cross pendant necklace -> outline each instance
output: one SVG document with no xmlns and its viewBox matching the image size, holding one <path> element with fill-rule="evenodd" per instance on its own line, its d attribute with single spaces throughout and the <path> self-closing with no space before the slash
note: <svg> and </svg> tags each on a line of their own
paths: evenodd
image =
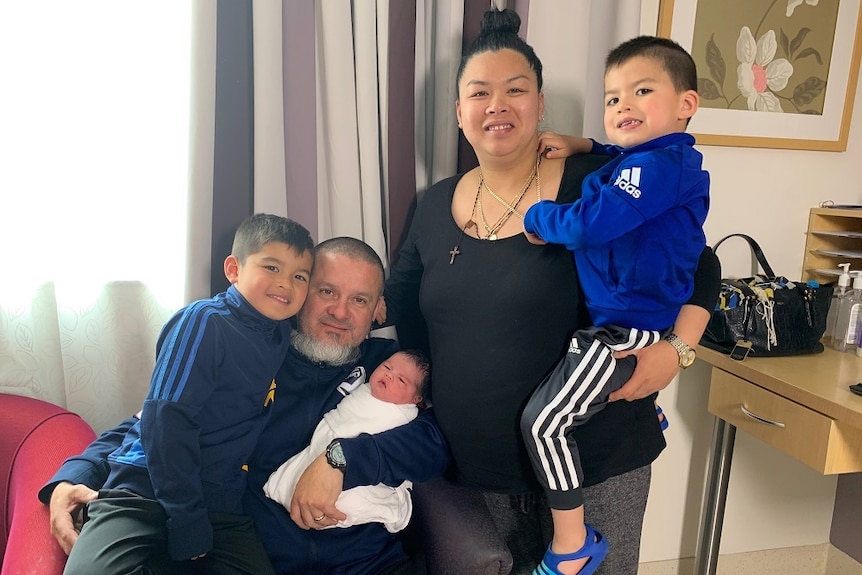
<svg viewBox="0 0 862 575">
<path fill-rule="evenodd" d="M 460 252 L 458 248 L 458 245 L 456 245 L 449 252 L 451 255 L 450 261 L 449 263 L 450 265 L 454 264 L 454 260 L 456 256 L 460 254 Z"/>
<path fill-rule="evenodd" d="M 450 255 L 450 265 L 454 264 L 455 257 L 461 253 L 459 249 L 460 244 L 467 229 L 471 227 L 475 227 L 477 236 L 479 235 L 478 226 L 473 217 L 476 213 L 477 207 L 478 206 L 482 183 L 480 178 L 480 181 L 470 218 L 462 228 L 457 242 L 453 249 L 449 251 Z"/>
<path fill-rule="evenodd" d="M 459 247 L 464 235 L 465 231 L 470 227 L 474 227 L 478 230 L 477 224 L 471 218 L 465 225 L 462 229 L 459 235 L 458 241 L 456 245 L 449 252 L 451 256 L 449 264 L 453 265 L 456 256 L 461 254 Z"/>
</svg>

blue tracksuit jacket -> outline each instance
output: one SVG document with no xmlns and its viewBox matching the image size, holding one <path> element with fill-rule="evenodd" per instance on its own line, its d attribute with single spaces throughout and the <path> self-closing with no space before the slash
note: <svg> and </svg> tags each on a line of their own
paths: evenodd
<svg viewBox="0 0 862 575">
<path fill-rule="evenodd" d="M 582 199 L 570 204 L 559 204 L 545 200 L 531 207 L 525 215 L 524 228 L 549 242 L 561 244 L 573 251 L 581 284 L 594 325 L 602 326 L 610 324 L 648 330 L 661 330 L 673 325 L 681 306 L 687 302 L 693 292 L 693 276 L 706 241 L 702 228 L 709 206 L 709 174 L 702 169 L 702 155 L 693 148 L 695 138 L 685 133 L 673 133 L 628 149 L 594 143 L 592 153 L 608 153 L 615 158 L 584 179 Z"/>
<path fill-rule="evenodd" d="M 241 514 L 246 477 L 242 467 L 247 463 L 268 416 L 274 395 L 275 376 L 289 347 L 291 326 L 288 321 L 275 321 L 259 313 L 232 287 L 210 299 L 195 302 L 175 314 L 162 329 L 157 345 L 157 358 L 141 417 L 126 433 L 122 443 L 109 457 L 110 474 L 105 482 L 104 488 L 125 489 L 160 502 L 168 516 L 168 540 L 171 557 L 181 559 L 207 552 L 212 546 L 212 529 L 208 516 L 210 512 Z"/>
</svg>

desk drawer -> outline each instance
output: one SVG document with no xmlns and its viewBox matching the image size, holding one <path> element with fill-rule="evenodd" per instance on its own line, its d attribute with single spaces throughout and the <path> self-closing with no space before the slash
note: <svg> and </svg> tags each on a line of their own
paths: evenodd
<svg viewBox="0 0 862 575">
<path fill-rule="evenodd" d="M 843 426 L 833 419 L 715 367 L 712 371 L 709 401 L 709 412 L 824 474 L 844 473 L 862 471 L 862 430 Z"/>
</svg>

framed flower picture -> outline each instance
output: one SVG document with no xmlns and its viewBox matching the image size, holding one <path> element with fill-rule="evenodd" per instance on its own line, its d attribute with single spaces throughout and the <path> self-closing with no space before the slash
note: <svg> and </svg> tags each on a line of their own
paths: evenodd
<svg viewBox="0 0 862 575">
<path fill-rule="evenodd" d="M 660 0 L 658 35 L 674 39 L 689 51 L 697 64 L 700 105 L 688 128 L 699 144 L 837 151 L 846 150 L 862 50 L 862 15 L 859 0 Z"/>
</svg>

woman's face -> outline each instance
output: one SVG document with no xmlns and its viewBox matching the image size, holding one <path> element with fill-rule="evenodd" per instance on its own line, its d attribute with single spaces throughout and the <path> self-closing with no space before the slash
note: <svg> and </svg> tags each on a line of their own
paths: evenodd
<svg viewBox="0 0 862 575">
<path fill-rule="evenodd" d="M 494 52 L 486 52 L 473 56 L 465 67 L 459 85 L 459 98 L 456 102 L 456 112 L 459 124 L 466 138 L 478 154 L 485 153 L 497 156 L 506 155 L 525 146 L 535 147 L 538 123 L 543 114 L 544 96 L 538 89 L 536 76 L 524 56 L 513 50 L 506 49 Z"/>
</svg>

